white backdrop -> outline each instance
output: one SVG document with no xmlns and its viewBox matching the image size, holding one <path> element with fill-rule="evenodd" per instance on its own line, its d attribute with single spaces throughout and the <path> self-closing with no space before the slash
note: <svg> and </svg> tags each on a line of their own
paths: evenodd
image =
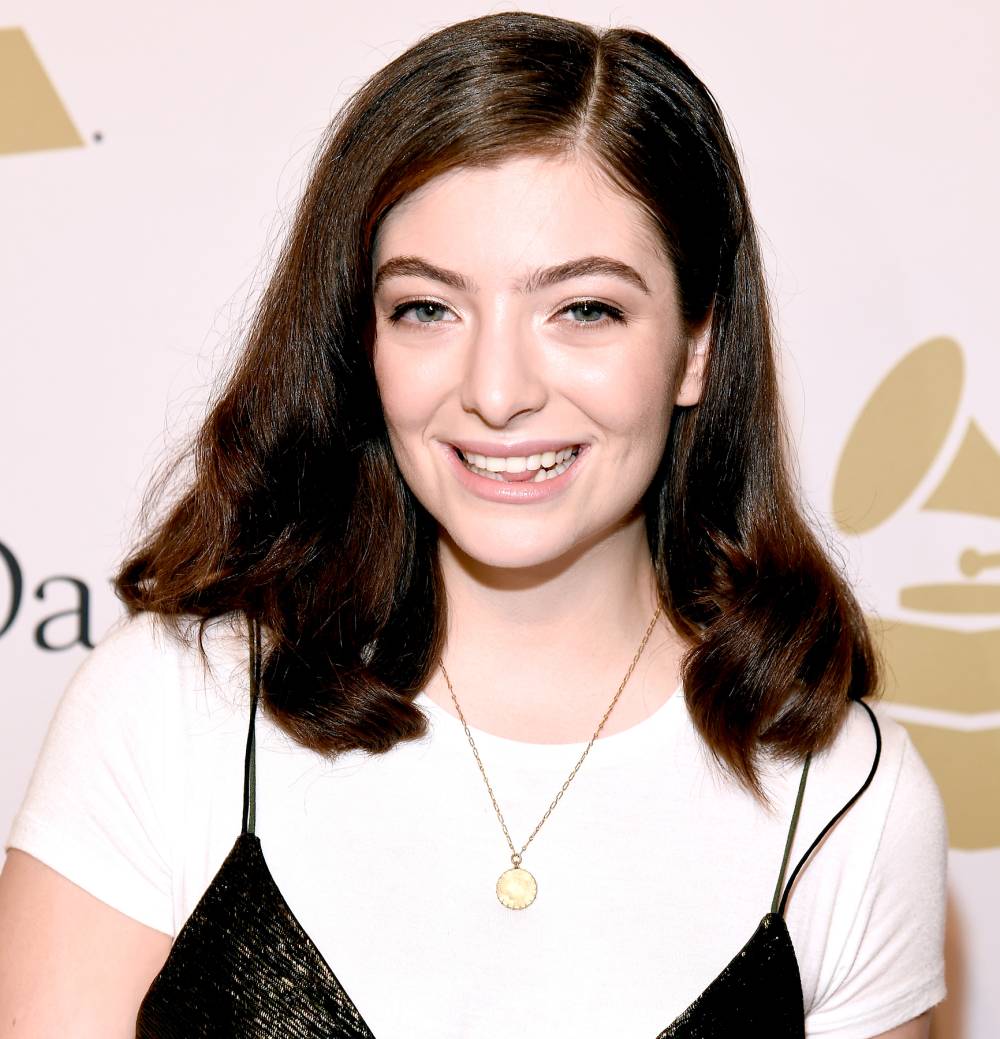
<svg viewBox="0 0 1000 1039">
<path fill-rule="evenodd" d="M 526 7 L 597 24 L 635 24 L 663 38 L 688 60 L 720 99 L 744 159 L 776 303 L 791 428 L 800 449 L 803 489 L 819 525 L 838 546 L 867 606 L 882 619 L 890 665 L 889 694 L 943 787 L 952 832 L 948 1002 L 936 1014 L 937 1037 L 990 1039 L 1000 1033 L 1000 539 L 1000 355 L 997 348 L 995 243 L 1000 235 L 997 42 L 1000 7 L 989 2 L 799 4 L 789 0 L 604 3 L 578 0 Z M 365 77 L 428 30 L 503 6 L 440 0 L 421 5 L 383 0 L 354 9 L 318 2 L 181 4 L 159 9 L 112 0 L 85 5 L 7 1 L 0 6 L 0 630 L 0 831 L 7 832 L 55 703 L 70 673 L 119 612 L 107 581 L 132 534 L 139 499 L 152 469 L 196 421 L 268 268 L 319 135 L 333 112 Z"/>
</svg>

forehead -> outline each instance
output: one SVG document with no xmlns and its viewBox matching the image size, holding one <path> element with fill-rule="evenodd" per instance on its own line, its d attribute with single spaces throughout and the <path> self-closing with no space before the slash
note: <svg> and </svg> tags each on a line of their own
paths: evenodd
<svg viewBox="0 0 1000 1039">
<path fill-rule="evenodd" d="M 649 216 L 636 201 L 617 188 L 593 162 L 581 157 L 521 156 L 491 167 L 462 167 L 436 177 L 397 203 L 384 220 L 374 243 L 373 262 L 376 267 L 392 255 L 432 254 L 435 262 L 465 271 L 471 267 L 510 275 L 532 268 L 590 255 L 611 256 L 637 267 L 652 282 L 672 275 Z"/>
</svg>

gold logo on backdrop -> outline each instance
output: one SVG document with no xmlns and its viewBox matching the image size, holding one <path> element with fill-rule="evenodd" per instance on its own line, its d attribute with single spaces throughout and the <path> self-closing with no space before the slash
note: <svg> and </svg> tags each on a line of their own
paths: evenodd
<svg viewBox="0 0 1000 1039">
<path fill-rule="evenodd" d="M 866 552 L 881 577 L 879 557 L 892 557 L 898 569 L 885 583 L 895 599 L 872 622 L 887 662 L 886 696 L 936 778 L 947 807 L 952 846 L 969 849 L 1000 846 L 1000 521 L 1000 452 L 974 418 L 958 421 L 964 378 L 963 352 L 954 340 L 939 337 L 923 343 L 902 358 L 879 384 L 853 426 L 837 467 L 833 492 L 834 518 L 843 532 L 872 540 L 887 531 L 893 540 L 872 541 Z"/>
<path fill-rule="evenodd" d="M 46 149 L 83 146 L 83 142 L 23 30 L 18 28 L 0 29 L 0 154 L 22 153 Z"/>
</svg>

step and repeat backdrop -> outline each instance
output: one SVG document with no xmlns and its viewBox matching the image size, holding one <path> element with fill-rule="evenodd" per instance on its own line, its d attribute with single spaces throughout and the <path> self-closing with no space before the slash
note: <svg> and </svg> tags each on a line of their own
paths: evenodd
<svg viewBox="0 0 1000 1039">
<path fill-rule="evenodd" d="M 946 801 L 950 828 L 949 999 L 934 1015 L 937 1039 L 993 1039 L 1000 1031 L 1000 343 L 996 307 L 1000 213 L 1000 78 L 994 52 L 1000 33 L 1000 7 L 987 2 L 802 4 L 793 1 L 614 4 L 561 1 L 527 7 L 600 25 L 633 23 L 662 37 L 683 55 L 713 89 L 735 132 L 761 228 L 782 347 L 783 380 L 804 493 L 816 523 L 855 581 L 887 658 L 887 699 L 933 771 Z M 0 9 L 0 803 L 0 832 L 6 835 L 57 699 L 67 679 L 120 612 L 108 579 L 137 529 L 140 499 L 150 477 L 192 429 L 234 351 L 288 222 L 315 145 L 331 116 L 364 78 L 428 30 L 503 6 L 440 0 L 421 5 L 385 0 L 353 9 L 320 2 L 180 4 L 169 9 L 102 0 L 90 5 L 6 2 Z"/>
</svg>

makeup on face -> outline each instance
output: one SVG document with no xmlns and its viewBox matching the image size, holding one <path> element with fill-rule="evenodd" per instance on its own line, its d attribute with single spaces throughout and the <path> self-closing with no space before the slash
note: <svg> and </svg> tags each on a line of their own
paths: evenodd
<svg viewBox="0 0 1000 1039">
<path fill-rule="evenodd" d="M 657 468 L 669 428 L 679 364 L 683 364 L 687 340 L 676 301 L 673 274 L 639 206 L 601 178 L 585 162 L 523 156 L 496 167 L 454 170 L 425 185 L 388 214 L 380 229 L 373 260 L 376 320 L 375 367 L 388 433 L 401 473 L 415 495 L 456 543 L 481 561 L 503 566 L 529 566 L 557 556 L 632 515 Z"/>
</svg>

